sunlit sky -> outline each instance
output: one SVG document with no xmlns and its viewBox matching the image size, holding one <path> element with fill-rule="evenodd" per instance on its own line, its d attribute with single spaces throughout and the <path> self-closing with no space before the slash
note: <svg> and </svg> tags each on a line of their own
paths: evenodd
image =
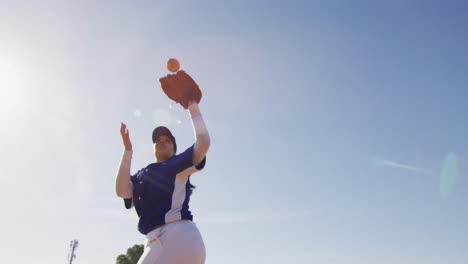
<svg viewBox="0 0 468 264">
<path fill-rule="evenodd" d="M 70 240 L 79 239 L 76 264 L 111 263 L 130 246 L 144 243 L 144 236 L 137 231 L 137 217 L 115 194 L 115 177 L 123 148 L 119 132 L 120 121 L 128 125 L 134 149 L 132 172 L 153 162 L 151 132 L 158 125 L 166 125 L 174 132 L 180 152 L 194 143 L 194 137 L 188 113 L 165 97 L 157 80 L 168 73 L 164 66 L 169 57 L 178 57 L 182 67 L 197 81 L 204 93 L 200 104 L 212 141 L 205 169 L 190 178 L 197 187 L 191 198 L 191 209 L 207 248 L 207 264 L 268 263 L 373 264 L 468 263 L 468 185 L 466 165 L 468 161 L 468 51 L 468 5 L 460 1 L 203 1 L 0 1 L 0 122 L 1 194 L 2 208 L 0 245 L 3 263 L 66 263 Z"/>
</svg>

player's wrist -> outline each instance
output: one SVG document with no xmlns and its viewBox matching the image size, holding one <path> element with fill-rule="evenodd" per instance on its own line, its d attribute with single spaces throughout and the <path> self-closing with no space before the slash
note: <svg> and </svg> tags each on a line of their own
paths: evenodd
<svg viewBox="0 0 468 264">
<path fill-rule="evenodd" d="M 133 153 L 132 149 L 128 149 L 124 148 L 124 151 L 122 157 L 123 160 L 130 161 L 132 159 Z"/>
<path fill-rule="evenodd" d="M 199 111 L 198 103 L 196 101 L 192 100 L 189 102 L 188 103 L 187 109 L 191 112 Z"/>
<path fill-rule="evenodd" d="M 129 147 L 124 147 L 124 155 L 131 155 L 133 152 L 132 147 L 127 148 Z"/>
<path fill-rule="evenodd" d="M 189 103 L 188 108 L 187 108 L 189 112 L 191 117 L 193 118 L 197 116 L 201 116 L 201 113 L 197 102 L 193 101 Z"/>
</svg>

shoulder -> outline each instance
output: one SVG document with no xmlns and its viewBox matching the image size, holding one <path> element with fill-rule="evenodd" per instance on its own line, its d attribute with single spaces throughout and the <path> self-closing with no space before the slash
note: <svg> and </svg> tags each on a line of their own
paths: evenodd
<svg viewBox="0 0 468 264">
<path fill-rule="evenodd" d="M 165 162 L 170 164 L 177 163 L 183 161 L 191 161 L 192 156 L 194 151 L 194 145 L 192 145 L 186 149 L 182 152 L 177 154 L 175 154 Z"/>
<path fill-rule="evenodd" d="M 150 164 L 145 167 L 139 169 L 136 173 L 131 176 L 132 180 L 138 179 L 141 178 L 144 173 L 144 172 L 148 171 L 148 168 L 152 165 Z"/>
</svg>

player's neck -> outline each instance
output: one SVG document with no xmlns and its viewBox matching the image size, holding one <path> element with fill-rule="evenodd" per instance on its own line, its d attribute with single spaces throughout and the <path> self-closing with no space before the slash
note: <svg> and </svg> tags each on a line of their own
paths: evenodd
<svg viewBox="0 0 468 264">
<path fill-rule="evenodd" d="M 160 157 L 156 156 L 155 158 L 155 162 L 157 163 L 161 163 L 166 161 L 172 157 L 172 155 L 170 156 L 165 155 L 163 156 L 158 156 Z"/>
</svg>

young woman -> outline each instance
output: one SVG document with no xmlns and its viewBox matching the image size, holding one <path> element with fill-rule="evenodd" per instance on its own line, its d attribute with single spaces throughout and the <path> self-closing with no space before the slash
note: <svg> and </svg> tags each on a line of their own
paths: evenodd
<svg viewBox="0 0 468 264">
<path fill-rule="evenodd" d="M 132 146 L 126 125 L 122 123 L 120 130 L 124 146 L 125 147 L 116 179 L 116 188 L 117 196 L 123 198 L 127 209 L 134 207 L 139 217 L 138 230 L 146 236 L 146 246 L 138 264 L 203 264 L 205 260 L 205 248 L 204 243 L 189 209 L 190 196 L 193 188 L 189 179 L 191 174 L 203 169 L 206 161 L 206 154 L 210 145 L 210 138 L 197 102 L 189 101 L 187 109 L 191 118 L 195 136 L 195 143 L 180 154 L 176 154 L 177 147 L 175 138 L 167 127 L 161 126 L 154 129 L 152 137 L 155 162 L 141 169 L 135 175 L 130 175 L 130 169 L 132 154 Z"/>
</svg>

